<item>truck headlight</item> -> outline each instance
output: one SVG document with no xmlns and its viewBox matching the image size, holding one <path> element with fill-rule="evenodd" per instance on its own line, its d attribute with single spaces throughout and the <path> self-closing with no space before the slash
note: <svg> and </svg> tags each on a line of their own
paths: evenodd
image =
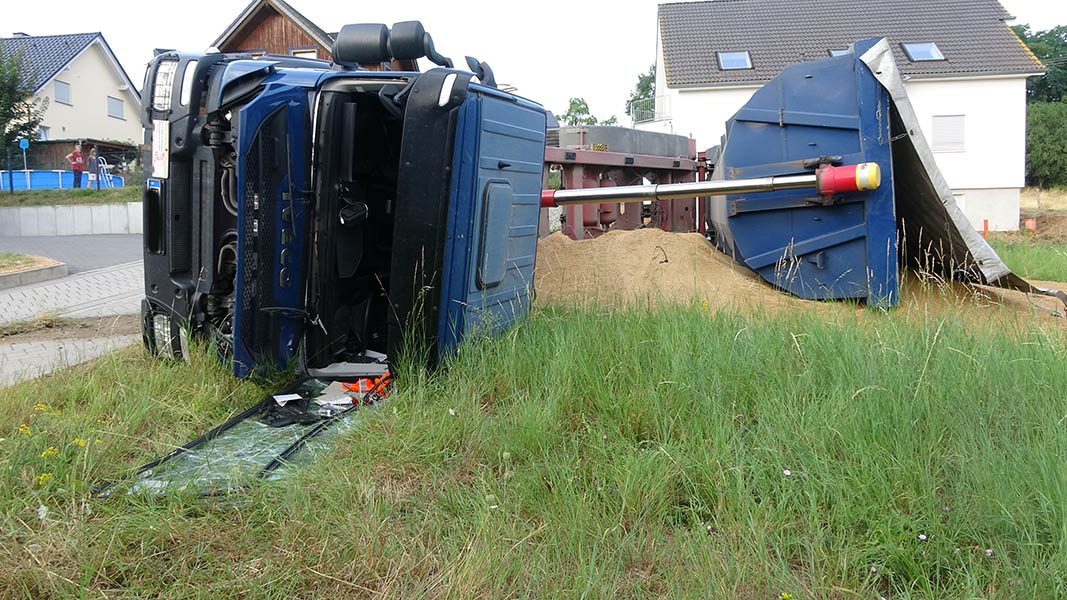
<svg viewBox="0 0 1067 600">
<path fill-rule="evenodd" d="M 178 63 L 178 59 L 168 59 L 160 62 L 157 68 L 153 92 L 152 93 L 153 107 L 157 110 L 163 111 L 171 109 L 174 77 L 177 69 Z"/>
<path fill-rule="evenodd" d="M 156 351 L 162 356 L 167 357 L 174 357 L 174 351 L 171 334 L 171 322 L 169 316 L 162 314 L 155 314 L 152 318 L 153 333 Z"/>
</svg>

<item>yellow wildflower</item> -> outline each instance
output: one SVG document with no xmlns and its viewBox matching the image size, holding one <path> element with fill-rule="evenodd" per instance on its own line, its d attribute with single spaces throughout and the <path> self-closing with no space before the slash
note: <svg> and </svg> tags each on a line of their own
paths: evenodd
<svg viewBox="0 0 1067 600">
<path fill-rule="evenodd" d="M 22 423 L 18 429 L 18 433 L 24 435 L 31 435 L 32 431 L 26 423 Z"/>
<path fill-rule="evenodd" d="M 45 404 L 38 402 L 32 407 L 36 411 L 44 411 L 51 410 L 51 407 L 46 404 Z"/>
<path fill-rule="evenodd" d="M 100 439 L 96 439 L 95 442 L 97 444 L 102 444 L 102 440 Z"/>
<path fill-rule="evenodd" d="M 63 413 L 59 410 L 55 410 L 45 413 L 50 416 L 59 416 Z"/>
<path fill-rule="evenodd" d="M 87 443 L 87 440 L 83 438 L 73 438 L 73 443 L 81 447 L 85 447 Z"/>
<path fill-rule="evenodd" d="M 106 420 L 102 418 L 99 418 L 95 421 L 99 424 L 107 424 L 107 420 Z"/>
<path fill-rule="evenodd" d="M 38 485 L 41 486 L 45 485 L 52 477 L 53 479 L 54 474 L 50 472 L 39 474 L 38 479 Z"/>
<path fill-rule="evenodd" d="M 57 448 L 53 446 L 50 446 L 39 455 L 42 457 L 58 456 L 59 452 Z"/>
</svg>

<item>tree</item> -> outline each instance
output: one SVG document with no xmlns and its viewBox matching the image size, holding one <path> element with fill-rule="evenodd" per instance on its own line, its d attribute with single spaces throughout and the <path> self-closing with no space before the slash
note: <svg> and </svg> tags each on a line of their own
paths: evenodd
<svg viewBox="0 0 1067 600">
<path fill-rule="evenodd" d="M 614 115 L 603 121 L 599 121 L 595 116 L 591 115 L 588 105 L 584 98 L 576 97 L 570 98 L 568 110 L 557 118 L 562 124 L 571 126 L 580 125 L 615 125 L 618 118 Z"/>
<path fill-rule="evenodd" d="M 1027 149 L 1026 156 L 1027 183 L 1041 187 L 1067 186 L 1067 102 L 1035 102 L 1028 105 Z"/>
<path fill-rule="evenodd" d="M 648 72 L 644 74 L 638 74 L 637 82 L 634 89 L 631 92 L 626 105 L 626 114 L 633 117 L 633 105 L 635 101 L 651 98 L 655 98 L 656 65 L 652 64 L 649 68 Z"/>
<path fill-rule="evenodd" d="M 1044 32 L 1031 32 L 1029 25 L 1012 26 L 1013 30 L 1026 45 L 1046 66 L 1046 74 L 1040 77 L 1030 77 L 1027 82 L 1027 94 L 1029 102 L 1058 102 L 1067 98 L 1067 26 L 1062 25 Z"/>
<path fill-rule="evenodd" d="M 23 75 L 21 54 L 5 55 L 0 51 L 0 141 L 1 147 L 8 148 L 20 137 L 36 139 L 37 131 L 47 105 L 47 99 L 34 97 L 34 92 L 26 83 L 26 79 Z"/>
</svg>

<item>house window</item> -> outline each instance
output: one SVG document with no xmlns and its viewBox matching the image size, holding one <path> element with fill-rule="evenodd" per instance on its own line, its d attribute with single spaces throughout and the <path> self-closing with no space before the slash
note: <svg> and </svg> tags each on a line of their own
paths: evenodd
<svg viewBox="0 0 1067 600">
<path fill-rule="evenodd" d="M 317 53 L 317 49 L 313 47 L 302 47 L 298 48 L 290 48 L 290 54 L 295 57 L 310 58 L 314 59 L 318 58 Z"/>
<path fill-rule="evenodd" d="M 751 59 L 748 51 L 741 51 L 737 52 L 718 52 L 717 54 L 720 70 L 734 70 L 749 69 L 753 68 Z"/>
<path fill-rule="evenodd" d="M 908 58 L 913 62 L 926 61 L 936 61 L 945 60 L 944 56 L 936 44 L 932 42 L 917 42 L 915 43 L 903 43 L 902 46 Z"/>
<path fill-rule="evenodd" d="M 107 112 L 108 116 L 120 119 L 124 119 L 124 104 L 123 100 L 109 96 L 107 98 Z"/>
<path fill-rule="evenodd" d="M 965 150 L 964 141 L 964 133 L 965 119 L 964 115 L 935 115 L 933 119 L 932 136 L 932 150 L 936 152 L 961 152 Z"/>
<path fill-rule="evenodd" d="M 46 126 L 38 126 L 38 139 L 41 141 L 47 141 L 50 137 L 50 127 Z"/>
<path fill-rule="evenodd" d="M 829 49 L 828 52 L 831 57 L 835 57 L 843 55 L 849 53 L 849 49 L 846 48 L 842 49 Z"/>
<path fill-rule="evenodd" d="M 68 105 L 72 105 L 71 96 L 70 84 L 58 80 L 54 82 L 54 96 L 56 101 Z"/>
</svg>

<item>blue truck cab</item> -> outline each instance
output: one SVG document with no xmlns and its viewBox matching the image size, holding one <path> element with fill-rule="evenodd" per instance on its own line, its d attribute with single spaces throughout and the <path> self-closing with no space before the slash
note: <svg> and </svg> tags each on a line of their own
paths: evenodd
<svg viewBox="0 0 1067 600">
<path fill-rule="evenodd" d="M 498 332 L 528 310 L 532 286 L 547 115 L 541 105 L 497 89 L 490 67 L 468 57 L 469 71 L 452 68 L 417 21 L 387 27 L 375 24 L 347 25 L 336 38 L 332 62 L 291 57 L 165 52 L 148 64 L 141 117 L 146 131 L 144 245 L 146 296 L 142 304 L 143 339 L 150 350 L 165 355 L 186 355 L 191 337 L 212 341 L 238 377 L 258 370 L 291 368 L 340 375 L 414 351 L 427 364 L 435 364 L 469 336 Z M 425 56 L 440 66 L 427 71 L 368 70 Z"/>
</svg>

